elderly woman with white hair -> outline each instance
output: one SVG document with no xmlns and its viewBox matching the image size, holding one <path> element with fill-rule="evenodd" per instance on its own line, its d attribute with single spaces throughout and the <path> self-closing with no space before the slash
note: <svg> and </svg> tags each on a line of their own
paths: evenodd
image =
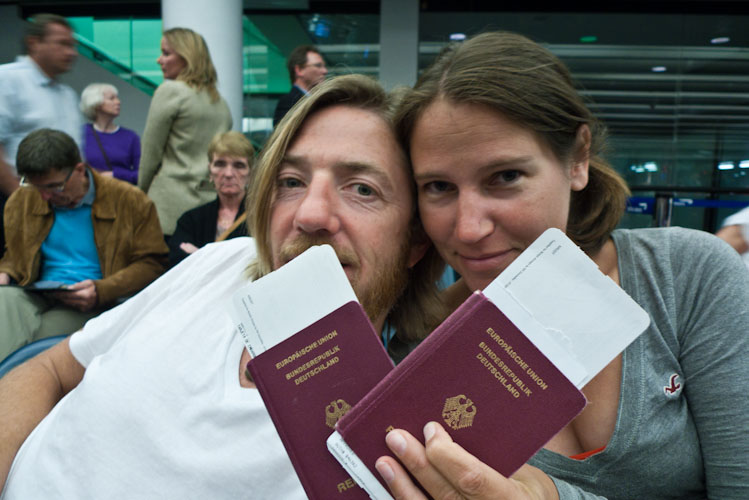
<svg viewBox="0 0 749 500">
<path fill-rule="evenodd" d="M 114 123 L 115 118 L 120 114 L 120 101 L 116 87 L 105 83 L 94 83 L 87 86 L 82 92 L 80 106 L 81 111 L 91 123 L 84 125 L 84 154 L 86 161 L 104 175 L 109 175 L 133 184 L 137 183 L 141 151 L 140 140 L 137 134 L 132 130 L 119 126 Z"/>
</svg>

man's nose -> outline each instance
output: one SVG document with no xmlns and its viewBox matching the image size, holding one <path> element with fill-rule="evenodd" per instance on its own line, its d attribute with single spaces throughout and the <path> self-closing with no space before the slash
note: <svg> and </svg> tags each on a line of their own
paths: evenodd
<svg viewBox="0 0 749 500">
<path fill-rule="evenodd" d="M 338 212 L 338 199 L 335 187 L 326 179 L 315 179 L 309 185 L 297 209 L 295 216 L 295 225 L 302 231 L 309 234 L 321 233 L 334 234 L 340 230 L 341 224 Z"/>
</svg>

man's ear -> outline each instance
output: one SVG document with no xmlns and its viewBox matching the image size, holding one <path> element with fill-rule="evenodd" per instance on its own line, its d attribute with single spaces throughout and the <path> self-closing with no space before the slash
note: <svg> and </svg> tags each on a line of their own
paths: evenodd
<svg viewBox="0 0 749 500">
<path fill-rule="evenodd" d="M 420 223 L 417 223 L 412 231 L 411 242 L 408 261 L 408 269 L 413 268 L 424 256 L 429 248 L 433 244 L 427 236 Z"/>
<path fill-rule="evenodd" d="M 25 47 L 26 45 L 27 54 L 30 56 L 34 54 L 38 43 L 41 42 L 41 37 L 33 36 L 28 36 L 24 39 Z"/>
<path fill-rule="evenodd" d="M 85 172 L 86 166 L 87 165 L 83 162 L 80 162 L 74 166 L 74 170 L 76 170 L 80 172 Z"/>
<path fill-rule="evenodd" d="M 587 124 L 583 124 L 578 129 L 576 134 L 575 147 L 569 173 L 572 191 L 580 191 L 586 187 L 588 182 L 590 155 L 590 150 L 592 138 L 590 129 Z"/>
</svg>

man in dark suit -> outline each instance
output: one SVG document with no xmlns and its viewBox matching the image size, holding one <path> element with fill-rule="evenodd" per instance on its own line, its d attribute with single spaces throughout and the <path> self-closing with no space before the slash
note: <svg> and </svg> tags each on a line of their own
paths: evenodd
<svg viewBox="0 0 749 500">
<path fill-rule="evenodd" d="M 287 66 L 292 84 L 290 92 L 282 96 L 278 101 L 273 120 L 273 126 L 276 126 L 296 102 L 309 92 L 313 87 L 323 81 L 328 72 L 324 59 L 316 47 L 309 45 L 303 45 L 295 48 L 291 53 L 287 61 Z"/>
</svg>

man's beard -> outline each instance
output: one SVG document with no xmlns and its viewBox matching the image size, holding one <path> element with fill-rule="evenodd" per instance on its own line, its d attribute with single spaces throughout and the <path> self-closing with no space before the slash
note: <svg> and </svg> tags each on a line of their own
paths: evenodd
<svg viewBox="0 0 749 500">
<path fill-rule="evenodd" d="M 406 287 L 408 279 L 408 259 L 410 252 L 410 238 L 406 237 L 394 257 L 372 263 L 374 268 L 369 283 L 362 283 L 358 273 L 349 280 L 360 302 L 371 321 L 376 322 L 383 314 L 390 311 Z M 324 236 L 313 236 L 301 233 L 297 238 L 281 247 L 279 254 L 279 260 L 286 263 L 312 246 L 327 244 L 333 248 L 341 264 L 353 266 L 357 271 L 362 272 L 357 254 L 347 249 L 341 248 Z"/>
</svg>

